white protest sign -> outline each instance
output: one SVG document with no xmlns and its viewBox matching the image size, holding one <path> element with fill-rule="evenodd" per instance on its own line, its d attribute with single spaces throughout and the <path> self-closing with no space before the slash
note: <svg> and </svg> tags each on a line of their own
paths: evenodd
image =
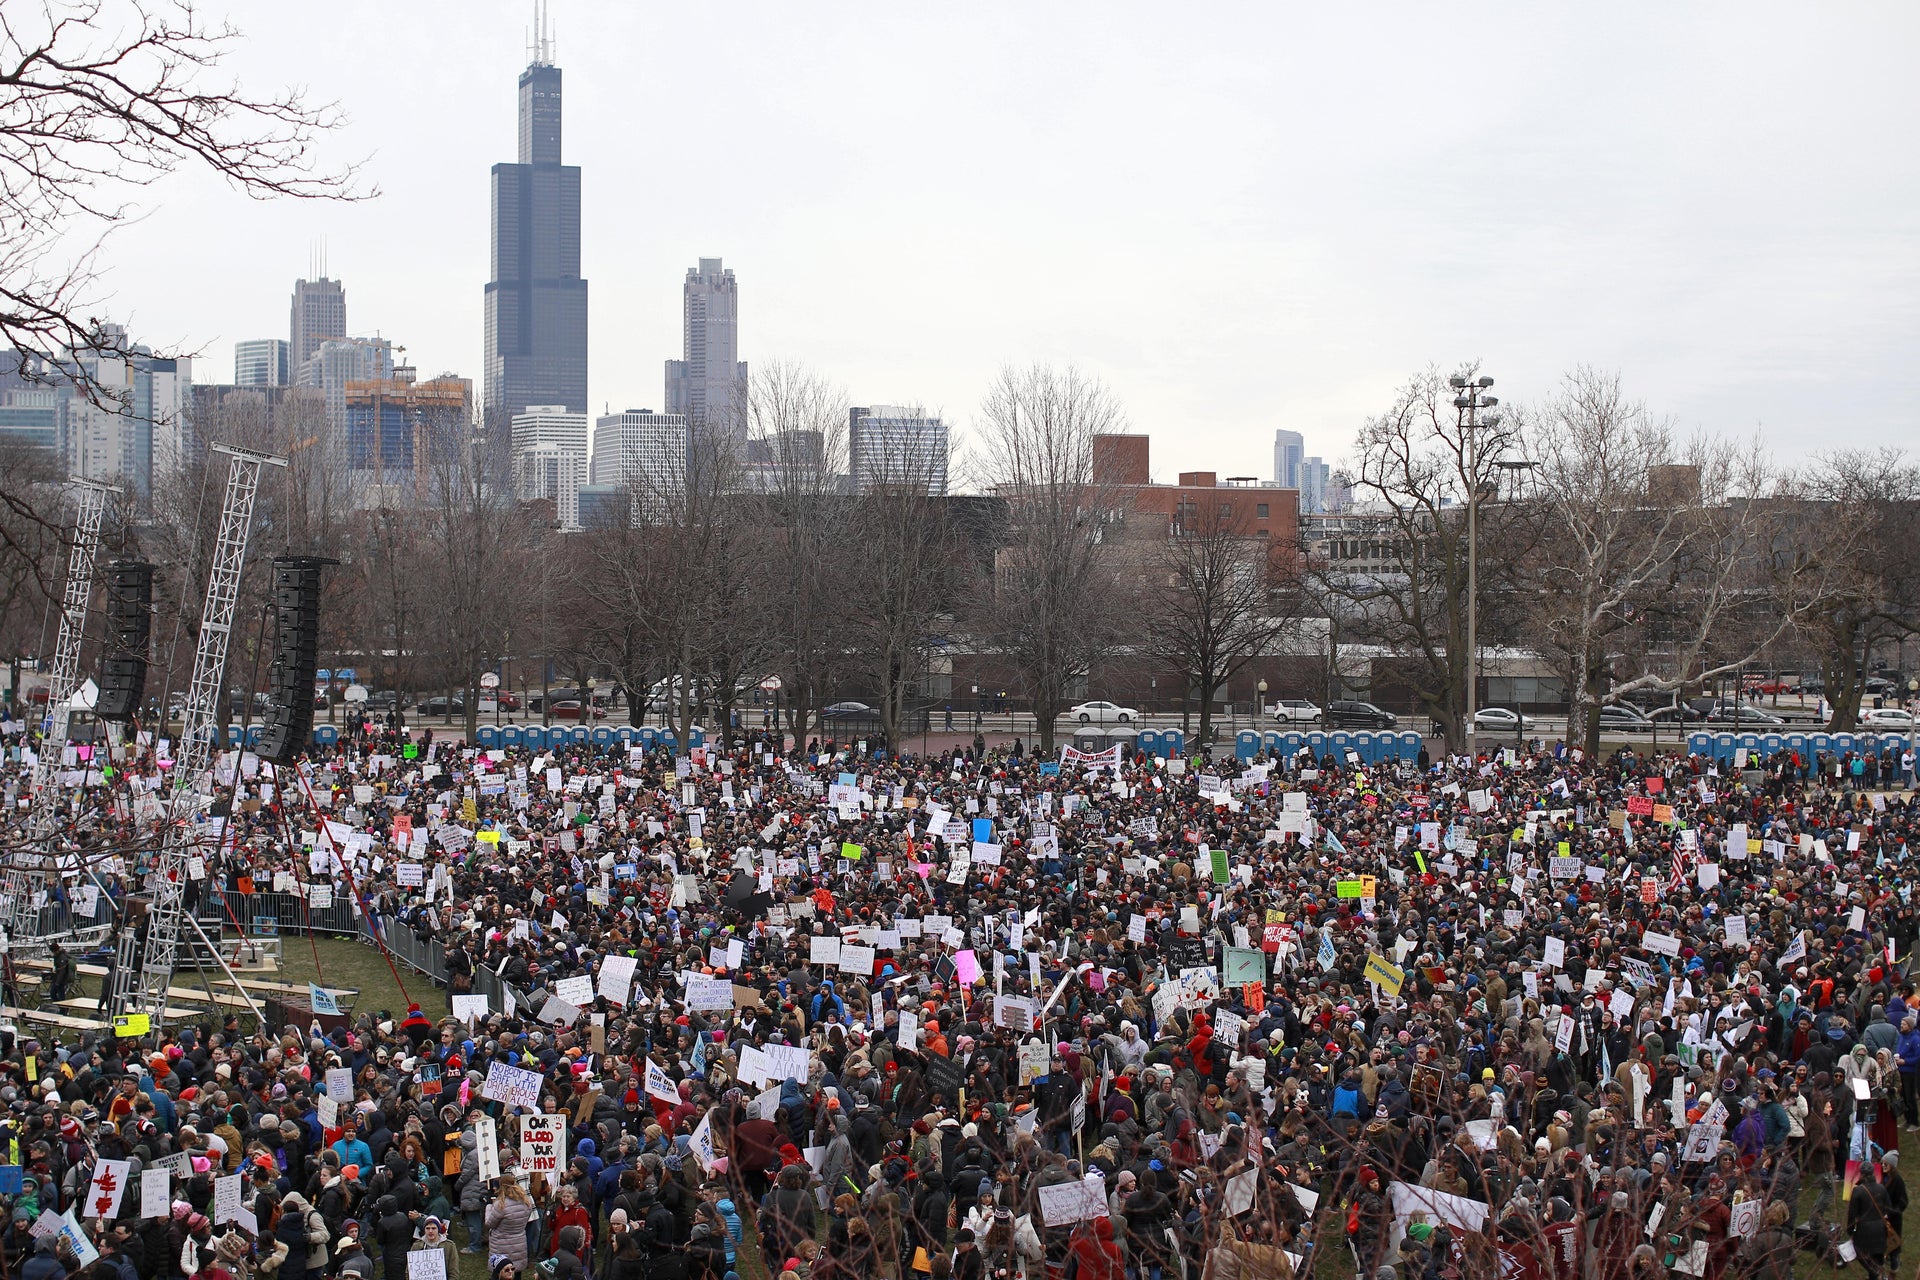
<svg viewBox="0 0 1920 1280">
<path fill-rule="evenodd" d="M 169 1216 L 171 1203 L 170 1190 L 171 1173 L 163 1168 L 143 1169 L 141 1176 L 141 1218 L 165 1218 Z"/>
<path fill-rule="evenodd" d="M 1041 1216 L 1049 1228 L 1081 1221 L 1088 1221 L 1106 1216 L 1108 1210 L 1103 1179 L 1096 1174 L 1083 1179 L 1039 1188 Z"/>
<path fill-rule="evenodd" d="M 636 958 L 628 956 L 607 956 L 602 958 L 598 982 L 598 994 L 616 1005 L 625 1005 L 630 997 L 632 979 L 637 965 Z"/>
<path fill-rule="evenodd" d="M 552 1176 L 564 1163 L 566 1121 L 564 1115 L 530 1115 L 521 1118 L 521 1167 L 530 1173 L 537 1172 Z"/>
<path fill-rule="evenodd" d="M 538 1073 L 496 1062 L 489 1062 L 488 1072 L 481 1091 L 483 1098 L 530 1109 L 538 1106 L 540 1092 L 544 1077 Z"/>
<path fill-rule="evenodd" d="M 113 1219 L 117 1217 L 129 1175 L 129 1161 L 101 1159 L 96 1162 L 94 1173 L 88 1187 L 82 1210 L 86 1217 Z"/>
<path fill-rule="evenodd" d="M 242 1206 L 242 1193 L 243 1175 L 238 1173 L 214 1179 L 214 1222 L 220 1224 L 236 1219 Z"/>
<path fill-rule="evenodd" d="M 456 994 L 451 996 L 452 1015 L 461 1021 L 476 1022 L 484 1020 L 489 1014 L 488 998 L 484 995 L 470 994 Z"/>
<path fill-rule="evenodd" d="M 553 985 L 553 994 L 559 999 L 578 1008 L 583 1008 L 592 1003 L 594 996 L 594 984 L 591 978 L 584 975 L 558 979 Z"/>
</svg>

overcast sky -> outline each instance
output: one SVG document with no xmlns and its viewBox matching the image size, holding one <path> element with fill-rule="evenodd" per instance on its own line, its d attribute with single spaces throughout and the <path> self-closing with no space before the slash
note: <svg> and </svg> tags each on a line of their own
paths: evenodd
<svg viewBox="0 0 1920 1280">
<path fill-rule="evenodd" d="M 648 4 L 552 0 L 565 92 L 565 158 L 583 167 L 584 272 L 591 284 L 591 406 L 660 407 L 664 360 L 679 353 L 679 282 L 698 256 L 721 256 L 740 276 L 743 359 L 796 359 L 831 375 L 857 403 L 924 402 L 966 430 L 993 371 L 1007 361 L 1073 362 L 1109 381 L 1151 449 L 1157 478 L 1184 468 L 1271 477 L 1274 428 L 1303 431 L 1310 453 L 1344 457 L 1356 426 L 1423 365 L 1478 358 L 1509 400 L 1541 396 L 1575 362 L 1620 369 L 1630 389 L 1689 428 L 1762 435 L 1784 460 L 1832 446 L 1910 442 L 1920 389 L 1920 78 L 1912 74 L 1920 7 L 1887 5 L 1426 4 L 1343 6 Z M 288 294 L 320 238 L 348 292 L 350 328 L 403 342 L 423 376 L 449 369 L 479 379 L 490 164 L 515 159 L 516 76 L 525 64 L 531 2 L 228 2 L 247 39 L 229 66 L 259 92 L 298 82 L 344 106 L 352 123 L 327 144 L 334 158 L 365 157 L 381 198 L 355 207 L 248 201 L 202 178 L 172 180 L 146 194 L 149 216 L 111 241 L 110 305 L 143 339 L 198 349 L 198 381 L 229 381 L 234 340 L 287 334 Z"/>
</svg>

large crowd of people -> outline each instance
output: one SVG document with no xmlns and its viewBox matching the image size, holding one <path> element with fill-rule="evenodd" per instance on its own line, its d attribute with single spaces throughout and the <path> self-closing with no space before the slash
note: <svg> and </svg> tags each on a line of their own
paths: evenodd
<svg viewBox="0 0 1920 1280">
<path fill-rule="evenodd" d="M 380 943 L 402 930 L 442 944 L 444 990 L 413 974 L 416 1004 L 257 1030 L 220 1017 L 137 1039 L 18 1026 L 0 1068 L 12 1220 L 0 1256 L 24 1280 L 287 1277 L 605 1280 L 1232 1280 L 1305 1274 L 1406 1280 L 1786 1277 L 1817 1262 L 1891 1275 L 1903 1244 L 1902 1131 L 1920 1123 L 1920 998 L 1906 972 L 1915 940 L 1913 799 L 1839 758 L 1712 761 L 1622 750 L 1591 760 L 1554 743 L 1428 762 L 1035 755 L 963 748 L 923 757 L 748 738 L 686 752 L 486 751 L 374 730 L 292 769 L 226 757 L 197 875 L 235 900 L 271 890 L 350 897 Z M 102 876 L 113 912 L 148 866 L 166 753 L 153 743 L 92 774 L 59 845 L 68 896 Z"/>
</svg>

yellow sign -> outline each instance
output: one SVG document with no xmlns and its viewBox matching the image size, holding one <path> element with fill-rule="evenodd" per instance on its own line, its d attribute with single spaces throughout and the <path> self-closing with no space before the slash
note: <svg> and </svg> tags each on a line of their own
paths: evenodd
<svg viewBox="0 0 1920 1280">
<path fill-rule="evenodd" d="M 463 820 L 475 823 L 478 819 L 476 800 L 472 796 L 462 798 L 461 813 Z"/>
<path fill-rule="evenodd" d="M 1397 997 L 1400 993 L 1405 979 L 1405 971 L 1393 965 L 1377 954 L 1369 954 L 1363 974 L 1364 979 L 1377 985 L 1388 995 Z"/>
<path fill-rule="evenodd" d="M 475 837 L 478 842 L 498 845 L 501 837 L 499 832 L 494 830 L 483 830 L 476 832 Z"/>
<path fill-rule="evenodd" d="M 1377 897 L 1377 878 L 1373 876 L 1361 876 L 1361 898 L 1371 899 Z"/>
<path fill-rule="evenodd" d="M 1338 882 L 1336 887 L 1337 897 L 1343 899 L 1361 897 L 1363 885 L 1361 880 L 1343 880 Z"/>
<path fill-rule="evenodd" d="M 134 1038 L 148 1034 L 151 1028 L 150 1016 L 143 1013 L 118 1016 L 114 1020 L 114 1028 L 116 1036 L 122 1038 Z"/>
</svg>

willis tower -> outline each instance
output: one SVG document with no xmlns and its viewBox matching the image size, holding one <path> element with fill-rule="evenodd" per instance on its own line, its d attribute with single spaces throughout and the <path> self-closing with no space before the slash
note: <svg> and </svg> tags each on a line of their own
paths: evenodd
<svg viewBox="0 0 1920 1280">
<path fill-rule="evenodd" d="M 519 78 L 518 163 L 493 166 L 491 276 L 485 292 L 484 403 L 488 425 L 501 424 L 530 406 L 562 405 L 575 414 L 587 412 L 588 339 L 587 282 L 581 278 L 580 168 L 561 164 L 562 72 L 551 62 L 551 43 L 542 25 L 531 62 Z"/>
</svg>

